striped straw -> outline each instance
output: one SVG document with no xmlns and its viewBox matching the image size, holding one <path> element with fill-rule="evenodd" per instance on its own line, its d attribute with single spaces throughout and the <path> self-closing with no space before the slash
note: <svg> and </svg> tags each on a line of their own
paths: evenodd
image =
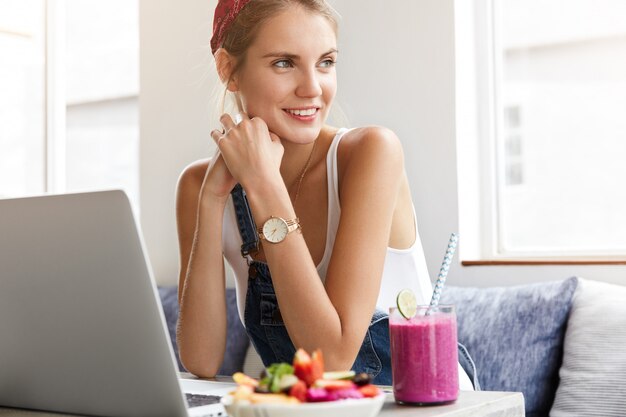
<svg viewBox="0 0 626 417">
<path fill-rule="evenodd" d="M 451 262 L 458 244 L 458 236 L 456 233 L 452 233 L 450 237 L 446 251 L 438 276 L 430 303 L 430 307 L 435 307 L 438 305 L 446 278 L 449 271 Z"/>
</svg>

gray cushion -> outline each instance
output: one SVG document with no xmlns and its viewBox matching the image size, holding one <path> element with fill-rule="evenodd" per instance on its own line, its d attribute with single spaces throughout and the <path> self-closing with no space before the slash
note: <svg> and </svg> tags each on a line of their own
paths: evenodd
<svg viewBox="0 0 626 417">
<path fill-rule="evenodd" d="M 235 290 L 229 287 L 226 291 L 227 315 L 227 334 L 226 349 L 224 359 L 218 374 L 223 375 L 230 375 L 235 372 L 243 370 L 244 361 L 249 342 L 248 337 L 238 315 Z M 177 299 L 177 286 L 169 286 L 167 287 L 159 287 L 159 293 L 175 355 L 178 362 L 179 370 L 183 371 L 185 370 L 180 361 L 176 341 L 176 324 L 178 317 L 179 306 Z"/>
<path fill-rule="evenodd" d="M 444 288 L 441 304 L 455 304 L 457 308 L 459 342 L 467 347 L 476 364 L 479 381 L 483 390 L 508 391 L 518 391 L 524 393 L 526 413 L 528 417 L 548 416 L 559 381 L 558 371 L 561 365 L 564 334 L 573 296 L 577 285 L 576 277 L 561 281 L 506 287 L 476 288 L 450 287 Z"/>
<path fill-rule="evenodd" d="M 579 279 L 579 285 L 575 295 L 566 333 L 565 338 L 563 363 L 560 370 L 560 382 L 550 417 L 626 417 L 626 286 L 588 280 Z"/>
</svg>

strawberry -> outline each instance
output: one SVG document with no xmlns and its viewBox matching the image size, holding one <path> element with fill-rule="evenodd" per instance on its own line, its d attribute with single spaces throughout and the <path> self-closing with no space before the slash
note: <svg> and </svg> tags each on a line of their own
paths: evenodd
<svg viewBox="0 0 626 417">
<path fill-rule="evenodd" d="M 289 391 L 289 396 L 294 397 L 301 401 L 301 402 L 305 402 L 306 401 L 307 391 L 307 387 L 305 382 L 301 380 L 299 380 L 293 385 L 292 385 Z"/>
<path fill-rule="evenodd" d="M 311 361 L 312 365 L 311 366 L 311 370 L 313 382 L 318 379 L 323 378 L 324 368 L 324 361 L 321 349 L 316 349 L 312 355 Z"/>
<path fill-rule="evenodd" d="M 368 398 L 369 397 L 375 397 L 379 395 L 381 393 L 380 389 L 376 386 L 372 384 L 369 384 L 358 387 L 358 389 L 364 397 Z"/>
<path fill-rule="evenodd" d="M 304 349 L 298 349 L 294 357 L 293 365 L 294 369 L 294 373 L 298 378 L 306 383 L 307 387 L 312 385 L 316 380 L 322 377 L 324 369 L 323 357 L 321 352 L 319 349 L 314 352 L 312 358 Z"/>
<path fill-rule="evenodd" d="M 293 365 L 294 369 L 294 373 L 299 379 L 303 381 L 308 385 L 310 385 L 308 381 L 310 380 L 311 370 L 311 358 L 308 353 L 304 350 L 300 348 L 296 352 L 294 356 Z"/>
</svg>

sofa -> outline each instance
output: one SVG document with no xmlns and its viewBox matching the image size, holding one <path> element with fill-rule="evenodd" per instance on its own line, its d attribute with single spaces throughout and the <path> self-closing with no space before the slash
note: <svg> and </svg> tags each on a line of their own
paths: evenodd
<svg viewBox="0 0 626 417">
<path fill-rule="evenodd" d="M 479 381 L 483 390 L 523 392 L 527 417 L 603 416 L 626 417 L 626 287 L 575 277 L 555 281 L 504 287 L 479 288 L 446 286 L 440 303 L 456 305 L 459 341 L 467 347 L 476 364 Z M 219 373 L 228 375 L 243 370 L 256 376 L 262 365 L 253 350 L 237 314 L 234 289 L 228 289 L 226 295 L 228 310 L 228 333 L 226 355 Z M 178 309 L 175 287 L 160 287 L 159 291 L 174 350 L 177 356 L 175 331 Z"/>
</svg>

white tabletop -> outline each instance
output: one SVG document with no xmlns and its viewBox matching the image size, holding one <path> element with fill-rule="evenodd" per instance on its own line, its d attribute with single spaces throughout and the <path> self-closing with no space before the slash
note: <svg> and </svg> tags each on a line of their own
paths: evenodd
<svg viewBox="0 0 626 417">
<path fill-rule="evenodd" d="M 490 391 L 470 392 L 462 391 L 457 401 L 453 404 L 434 406 L 403 406 L 395 404 L 392 393 L 387 395 L 387 399 L 378 417 L 498 417 L 524 417 L 524 401 L 521 393 L 507 392 L 494 392 Z M 57 417 L 68 416 L 63 414 L 4 408 L 0 407 L 0 417 Z"/>
<path fill-rule="evenodd" d="M 517 392 L 471 391 L 461 391 L 458 400 L 451 404 L 432 406 L 409 406 L 399 405 L 395 403 L 392 394 L 387 394 L 387 399 L 378 417 L 496 417 L 525 417 L 524 399 L 522 393 Z"/>
<path fill-rule="evenodd" d="M 523 394 L 518 392 L 470 391 L 461 391 L 458 399 L 452 404 L 432 406 L 406 406 L 396 404 L 390 391 L 391 387 L 382 387 L 387 393 L 386 401 L 378 417 L 513 417 L 525 417 Z M 62 417 L 71 415 L 37 411 L 6 408 L 0 406 L 0 417 Z M 210 380 L 219 382 L 232 383 L 232 377 L 219 376 Z M 181 371 L 180 376 L 185 379 L 198 379 L 192 375 Z"/>
</svg>

